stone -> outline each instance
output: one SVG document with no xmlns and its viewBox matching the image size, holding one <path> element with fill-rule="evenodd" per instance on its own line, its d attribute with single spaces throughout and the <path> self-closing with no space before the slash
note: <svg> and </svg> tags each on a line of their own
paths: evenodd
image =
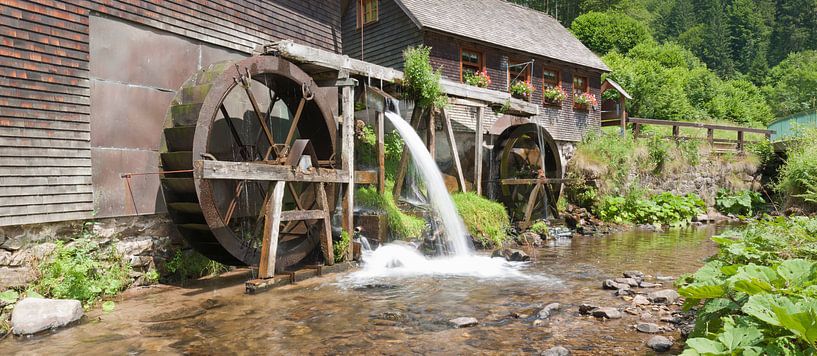
<svg viewBox="0 0 817 356">
<path fill-rule="evenodd" d="M 36 277 L 34 271 L 31 267 L 23 266 L 25 267 L 0 267 L 0 290 L 4 290 L 10 288 L 21 288 L 26 287 L 29 283 L 34 281 Z"/>
<path fill-rule="evenodd" d="M 602 286 L 604 289 L 615 290 L 621 289 L 624 288 L 629 288 L 629 286 L 625 284 L 622 284 L 618 283 L 611 279 L 608 279 L 603 281 Z"/>
<path fill-rule="evenodd" d="M 478 324 L 478 320 L 476 318 L 470 317 L 460 317 L 453 319 L 449 320 L 449 323 L 456 328 L 462 328 L 474 326 Z"/>
<path fill-rule="evenodd" d="M 397 321 L 403 319 L 404 317 L 402 313 L 398 311 L 386 311 L 388 312 L 384 312 L 379 315 L 380 318 L 386 320 Z"/>
<path fill-rule="evenodd" d="M 515 262 L 520 262 L 529 261 L 530 259 L 529 255 L 522 250 L 514 249 L 499 249 L 492 252 L 492 257 L 500 257 L 504 258 L 508 261 Z"/>
<path fill-rule="evenodd" d="M 522 310 L 516 311 L 511 313 L 511 316 L 518 319 L 525 319 L 538 312 L 537 311 L 536 308 L 527 308 Z"/>
<path fill-rule="evenodd" d="M 622 288 L 618 289 L 615 293 L 616 296 L 629 296 L 633 294 L 632 290 L 628 287 L 624 288 Z"/>
<path fill-rule="evenodd" d="M 676 302 L 679 298 L 679 294 L 674 290 L 670 289 L 661 290 L 649 293 L 647 297 L 652 302 L 658 304 L 672 304 Z"/>
<path fill-rule="evenodd" d="M 623 272 L 623 276 L 626 278 L 643 278 L 645 274 L 640 271 L 630 270 L 632 271 L 627 271 Z"/>
<path fill-rule="evenodd" d="M 654 336 L 647 341 L 647 346 L 655 351 L 660 352 L 664 352 L 670 350 L 673 344 L 671 340 L 666 337 L 662 336 Z"/>
<path fill-rule="evenodd" d="M 625 284 L 630 286 L 631 287 L 638 287 L 639 285 L 639 281 L 638 281 L 634 278 L 623 278 L 619 277 L 614 279 L 614 282 L 621 284 Z"/>
<path fill-rule="evenodd" d="M 710 221 L 710 217 L 706 214 L 702 214 L 695 216 L 693 219 L 694 222 L 698 222 L 705 223 Z"/>
<path fill-rule="evenodd" d="M 0 248 L 11 251 L 15 251 L 20 249 L 24 246 L 25 242 L 22 238 L 7 238 L 0 244 Z"/>
<path fill-rule="evenodd" d="M 650 300 L 646 297 L 643 295 L 638 294 L 634 297 L 632 301 L 632 305 L 637 306 L 647 305 L 651 304 Z"/>
<path fill-rule="evenodd" d="M 587 315 L 591 313 L 594 310 L 598 308 L 597 306 L 585 303 L 584 303 L 579 306 L 579 313 L 583 315 Z"/>
<path fill-rule="evenodd" d="M 592 316 L 599 318 L 614 319 L 620 319 L 622 316 L 621 312 L 615 308 L 609 307 L 603 307 L 592 310 Z"/>
<path fill-rule="evenodd" d="M 541 356 L 567 356 L 571 355 L 570 351 L 564 347 L 560 346 L 555 346 L 541 353 Z"/>
<path fill-rule="evenodd" d="M 638 315 L 639 312 L 638 309 L 634 308 L 625 308 L 624 311 L 625 312 L 632 315 Z"/>
<path fill-rule="evenodd" d="M 116 250 L 120 253 L 125 256 L 133 256 L 142 255 L 151 250 L 153 246 L 153 241 L 149 239 L 140 240 L 122 241 L 116 243 Z"/>
<path fill-rule="evenodd" d="M 544 238 L 540 235 L 531 231 L 527 231 L 520 234 L 517 239 L 520 244 L 527 244 L 532 245 L 537 247 L 541 247 L 543 242 Z"/>
<path fill-rule="evenodd" d="M 546 319 L 548 318 L 556 312 L 560 310 L 561 307 L 559 303 L 551 303 L 547 305 L 544 308 L 538 312 L 538 318 L 541 319 Z"/>
<path fill-rule="evenodd" d="M 636 326 L 636 330 L 640 332 L 654 334 L 660 332 L 661 330 L 659 326 L 653 323 L 638 323 Z"/>
<path fill-rule="evenodd" d="M 659 283 L 644 282 L 642 281 L 639 285 L 640 288 L 655 288 L 660 287 L 663 285 Z"/>
<path fill-rule="evenodd" d="M 673 281 L 675 278 L 671 276 L 656 276 L 656 279 L 659 281 Z"/>
<path fill-rule="evenodd" d="M 532 326 L 537 327 L 539 327 L 545 325 L 545 321 L 540 319 L 537 319 L 533 321 Z"/>
<path fill-rule="evenodd" d="M 65 326 L 78 320 L 83 316 L 83 309 L 80 301 L 76 300 L 63 300 L 36 298 L 26 298 L 16 304 L 12 313 L 11 324 L 13 333 L 17 335 L 28 335 L 55 328 Z"/>
</svg>

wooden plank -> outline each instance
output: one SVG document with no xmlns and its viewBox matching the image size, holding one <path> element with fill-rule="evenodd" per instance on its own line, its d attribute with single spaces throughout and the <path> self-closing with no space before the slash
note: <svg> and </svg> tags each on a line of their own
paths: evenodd
<svg viewBox="0 0 817 356">
<path fill-rule="evenodd" d="M 0 157 L 44 157 L 67 158 L 91 158 L 90 149 L 70 149 L 50 148 L 28 147 L 5 147 L 0 150 Z"/>
<path fill-rule="evenodd" d="M 443 108 L 442 112 L 443 118 L 443 122 L 445 127 L 449 142 L 455 166 L 455 169 L 457 173 L 457 178 L 460 184 L 460 188 L 462 192 L 466 192 L 466 184 L 463 173 L 462 168 L 460 161 L 459 154 L 449 115 L 447 115 L 447 110 Z"/>
<path fill-rule="evenodd" d="M 228 179 L 245 180 L 268 181 L 290 181 L 313 182 L 342 183 L 346 183 L 350 180 L 348 173 L 342 170 L 338 170 L 321 168 L 314 168 L 306 172 L 288 166 L 272 165 L 262 163 L 246 162 L 217 161 L 205 160 L 198 160 L 193 163 L 195 176 L 205 179 Z"/>
<path fill-rule="evenodd" d="M 4 187 L 0 186 L 0 197 L 18 197 L 36 195 L 61 194 L 84 193 L 92 193 L 92 186 L 88 184 L 86 185 L 73 185 L 51 186 L 40 186 L 36 185 L 32 186 L 16 186 Z"/>
<path fill-rule="evenodd" d="M 376 152 L 378 163 L 378 169 L 377 190 L 380 195 L 385 194 L 385 165 L 384 126 L 385 116 L 383 112 L 378 112 L 376 116 L 376 142 L 377 148 Z"/>
<path fill-rule="evenodd" d="M 76 176 L 64 177 L 58 176 L 56 177 L 0 177 L 0 186 L 8 187 L 11 186 L 46 186 L 51 185 L 92 184 L 90 176 Z"/>
<path fill-rule="evenodd" d="M 89 192 L 89 193 L 66 194 L 44 195 L 34 195 L 24 196 L 4 197 L 0 196 L 0 206 L 11 206 L 34 205 L 41 205 L 65 203 L 93 203 L 93 194 Z"/>
<path fill-rule="evenodd" d="M 23 167 L 18 166 L 16 167 L 4 167 L 0 166 L 0 177 L 36 177 L 59 176 L 90 176 L 92 171 L 90 167 L 39 167 L 35 166 Z"/>
<path fill-rule="evenodd" d="M 628 122 L 632 123 L 645 124 L 669 126 L 691 127 L 694 128 L 710 129 L 732 131 L 739 131 L 753 133 L 766 134 L 772 132 L 769 130 L 743 127 L 712 124 L 691 122 L 661 120 L 637 118 L 629 118 Z"/>
<path fill-rule="evenodd" d="M 0 135 L 0 147 L 19 147 L 46 148 L 59 148 L 82 149 L 90 149 L 90 145 L 89 141 L 82 141 L 59 139 L 35 138 L 7 137 Z"/>
<path fill-rule="evenodd" d="M 259 267 L 259 277 L 265 279 L 274 277 L 275 270 L 279 232 L 282 210 L 285 182 L 279 181 L 274 184 L 271 197 L 266 204 L 264 230 L 262 242 L 262 248 Z"/>
<path fill-rule="evenodd" d="M 291 210 L 287 211 L 281 211 L 280 222 L 290 221 L 313 220 L 320 220 L 324 218 L 325 212 L 322 210 Z"/>
<path fill-rule="evenodd" d="M 427 129 L 426 134 L 427 134 L 427 138 L 426 142 L 427 148 L 432 159 L 436 159 L 436 126 L 435 119 L 436 115 L 433 110 L 429 110 L 427 125 Z"/>
<path fill-rule="evenodd" d="M 21 216 L 0 217 L 0 226 L 22 225 L 27 224 L 42 223 L 62 221 L 80 220 L 90 219 L 94 217 L 91 209 L 86 211 L 68 212 L 64 212 L 41 214 L 33 214 Z"/>
<path fill-rule="evenodd" d="M 482 160 L 483 142 L 483 124 L 485 108 L 480 106 L 477 110 L 477 120 L 475 134 L 475 158 L 474 181 L 477 194 L 481 196 L 482 190 L 482 183 L 481 185 L 483 164 Z"/>
<path fill-rule="evenodd" d="M 0 217 L 23 216 L 33 214 L 43 214 L 68 212 L 89 211 L 93 210 L 93 202 L 82 203 L 72 202 L 70 203 L 51 204 L 43 205 L 32 205 L 22 206 L 0 207 Z"/>
<path fill-rule="evenodd" d="M 50 167 L 91 167 L 91 159 L 87 158 L 63 158 L 39 157 L 41 158 L 33 157 L 0 157 L 0 166 L 5 167 L 27 167 L 31 166 Z"/>
<path fill-rule="evenodd" d="M 334 253 L 331 227 L 332 225 L 331 220 L 330 209 L 324 183 L 319 183 L 317 201 L 318 207 L 323 214 L 323 229 L 320 240 L 322 253 L 324 258 L 324 263 L 330 266 L 334 264 Z"/>
<path fill-rule="evenodd" d="M 354 91 L 353 87 L 345 86 L 341 90 L 341 99 L 343 120 L 342 141 L 342 166 L 346 172 L 354 172 Z M 353 236 L 354 231 L 354 220 L 353 222 L 355 181 L 353 174 L 348 174 L 343 204 L 343 220 L 342 225 L 349 237 Z M 347 250 L 347 260 L 351 260 L 352 254 L 352 243 Z"/>
<path fill-rule="evenodd" d="M 531 193 L 526 205 L 524 216 L 521 227 L 522 229 L 526 229 L 531 225 L 531 221 L 533 210 L 538 199 L 539 194 L 543 187 L 544 186 L 540 183 L 536 185 Z"/>
<path fill-rule="evenodd" d="M 555 184 L 571 182 L 576 181 L 581 179 L 559 178 L 536 178 L 524 179 L 511 178 L 500 180 L 500 184 L 505 185 L 522 185 L 545 184 Z"/>
<path fill-rule="evenodd" d="M 33 128 L 11 127 L 0 126 L 0 137 L 34 138 L 71 140 L 88 142 L 90 139 L 90 132 L 74 131 L 69 131 L 45 129 Z"/>
<path fill-rule="evenodd" d="M 395 179 L 395 184 L 393 190 L 393 196 L 395 201 L 399 200 L 407 171 L 409 162 L 409 157 L 408 147 L 404 144 L 402 149 L 401 158 L 398 166 L 398 170 Z M 411 124 L 412 128 L 416 131 L 419 126 L 424 110 L 424 109 L 417 105 L 415 105 L 412 113 Z"/>
</svg>

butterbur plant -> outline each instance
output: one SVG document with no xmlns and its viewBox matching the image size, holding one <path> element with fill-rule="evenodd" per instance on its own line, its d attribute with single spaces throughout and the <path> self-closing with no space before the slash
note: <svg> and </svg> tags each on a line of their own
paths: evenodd
<svg viewBox="0 0 817 356">
<path fill-rule="evenodd" d="M 482 88 L 486 88 L 490 85 L 491 81 L 490 77 L 485 69 L 481 71 L 473 72 L 468 72 L 464 73 L 465 83 L 472 86 L 476 86 Z"/>
<path fill-rule="evenodd" d="M 567 96 L 566 92 L 560 85 L 553 87 L 543 89 L 543 94 L 545 101 L 552 103 L 561 103 Z"/>
<path fill-rule="evenodd" d="M 528 99 L 532 93 L 533 93 L 534 89 L 530 81 L 521 81 L 517 80 L 512 83 L 509 89 L 510 93 L 515 97 L 523 98 L 524 99 Z"/>
<path fill-rule="evenodd" d="M 598 102 L 594 94 L 588 93 L 583 93 L 575 97 L 574 102 L 578 105 L 587 108 L 591 108 L 597 106 Z"/>
</svg>

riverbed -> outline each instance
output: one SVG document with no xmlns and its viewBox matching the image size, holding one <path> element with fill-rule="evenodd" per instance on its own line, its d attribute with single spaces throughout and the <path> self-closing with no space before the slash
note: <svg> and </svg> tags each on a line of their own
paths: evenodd
<svg viewBox="0 0 817 356">
<path fill-rule="evenodd" d="M 29 338 L 7 338 L 0 342 L 0 354 L 370 354 L 535 354 L 558 345 L 568 348 L 574 355 L 593 354 L 651 354 L 643 343 L 652 336 L 634 331 L 640 316 L 626 314 L 619 320 L 601 320 L 578 314 L 578 305 L 583 303 L 622 308 L 629 303 L 600 288 L 603 279 L 620 276 L 623 271 L 638 270 L 652 276 L 676 277 L 696 270 L 718 249 L 709 239 L 719 228 L 709 226 L 663 232 L 629 231 L 603 237 L 583 237 L 554 241 L 532 251 L 533 262 L 513 266 L 519 274 L 512 277 L 492 276 L 487 277 L 427 275 L 360 279 L 349 272 L 324 276 L 254 295 L 244 295 L 245 274 L 235 273 L 187 285 L 157 287 L 118 301 L 114 312 L 91 311 L 78 326 Z M 534 327 L 535 312 L 529 312 L 555 301 L 562 309 Z M 458 329 L 451 327 L 447 321 L 459 317 L 473 317 L 479 320 L 478 326 Z M 661 333 L 676 340 L 672 353 L 681 351 L 680 332 Z M 672 287 L 672 282 L 663 281 L 665 287 Z"/>
</svg>

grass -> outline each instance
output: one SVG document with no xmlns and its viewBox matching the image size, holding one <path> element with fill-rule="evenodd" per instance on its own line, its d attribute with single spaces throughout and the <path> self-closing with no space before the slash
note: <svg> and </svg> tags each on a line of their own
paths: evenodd
<svg viewBox="0 0 817 356">
<path fill-rule="evenodd" d="M 389 228 L 394 237 L 405 240 L 406 239 L 417 238 L 421 236 L 426 228 L 426 223 L 423 219 L 403 213 L 397 206 L 391 194 L 380 195 L 375 187 L 371 186 L 369 187 L 362 187 L 358 189 L 355 195 L 355 202 L 360 207 L 377 211 L 385 212 Z M 387 179 L 386 190 L 388 192 L 393 191 L 394 182 Z"/>
<path fill-rule="evenodd" d="M 206 276 L 216 276 L 229 270 L 229 267 L 215 261 L 213 261 L 193 250 L 177 250 L 173 258 L 165 264 L 165 270 L 172 275 L 173 280 L 184 282 L 188 279 L 193 278 L 193 279 Z"/>
<path fill-rule="evenodd" d="M 504 206 L 497 202 L 492 201 L 474 193 L 457 193 L 452 195 L 453 201 L 469 232 L 477 243 L 485 247 L 500 247 L 508 239 L 507 230 L 510 226 L 510 220 Z"/>
</svg>

